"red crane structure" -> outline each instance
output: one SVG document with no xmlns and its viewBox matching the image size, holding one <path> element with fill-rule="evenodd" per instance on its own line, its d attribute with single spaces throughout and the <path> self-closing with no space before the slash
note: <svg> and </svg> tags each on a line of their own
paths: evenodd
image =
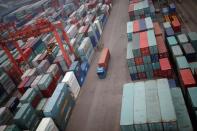
<svg viewBox="0 0 197 131">
<path fill-rule="evenodd" d="M 71 61 L 69 56 L 65 50 L 63 46 L 62 37 L 60 36 L 63 36 L 64 39 L 69 48 L 70 52 L 74 54 L 75 58 L 76 58 L 73 47 L 70 44 L 70 40 L 65 31 L 64 32 L 64 27 L 61 21 L 58 21 L 54 23 L 52 23 L 49 21 L 45 19 L 38 19 L 34 24 L 28 25 L 20 29 L 10 32 L 9 33 L 7 37 L 5 38 L 2 36 L 0 36 L 0 46 L 5 52 L 13 64 L 14 68 L 18 71 L 19 75 L 22 75 L 22 72 L 16 61 L 10 52 L 6 45 L 8 43 L 14 43 L 15 46 L 24 60 L 27 62 L 27 61 L 24 55 L 23 56 L 23 52 L 19 46 L 17 42 L 19 40 L 27 41 L 29 37 L 30 38 L 33 37 L 37 37 L 41 35 L 46 33 L 53 32 L 53 34 L 59 46 L 65 61 L 69 67 L 71 65 Z M 10 24 L 6 25 L 0 26 L 0 30 L 2 29 L 6 29 L 6 30 L 10 28 Z M 62 32 L 62 35 L 60 35 L 59 32 Z M 14 25 L 13 27 L 15 27 Z"/>
</svg>

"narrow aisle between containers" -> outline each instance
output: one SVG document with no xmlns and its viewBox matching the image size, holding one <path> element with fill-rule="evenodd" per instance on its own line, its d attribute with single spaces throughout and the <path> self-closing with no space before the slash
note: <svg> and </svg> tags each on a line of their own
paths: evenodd
<svg viewBox="0 0 197 131">
<path fill-rule="evenodd" d="M 125 61 L 126 54 L 125 56 L 127 42 L 127 38 L 125 33 L 126 31 L 126 24 L 128 20 L 128 15 L 127 11 L 128 7 L 128 1 L 118 0 L 114 0 L 112 6 L 112 10 L 109 18 L 103 32 L 101 42 L 105 47 L 109 48 L 111 54 L 111 58 L 109 62 L 109 65 L 106 78 L 102 80 L 99 79 L 96 73 L 96 69 L 99 58 L 101 52 L 97 51 L 95 54 L 92 62 L 85 82 L 83 86 L 68 124 L 67 131 L 116 131 L 120 130 L 119 124 L 120 116 L 120 109 L 122 93 L 122 88 L 121 88 L 123 84 L 130 81 L 130 78 L 127 70 L 126 59 Z"/>
</svg>

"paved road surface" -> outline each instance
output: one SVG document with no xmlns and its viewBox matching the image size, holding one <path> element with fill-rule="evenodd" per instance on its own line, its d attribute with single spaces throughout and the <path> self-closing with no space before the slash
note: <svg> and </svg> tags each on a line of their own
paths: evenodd
<svg viewBox="0 0 197 131">
<path fill-rule="evenodd" d="M 83 86 L 76 104 L 71 117 L 68 124 L 67 131 L 119 131 L 119 123 L 121 106 L 122 88 L 123 84 L 130 81 L 129 75 L 126 62 L 126 47 L 127 43 L 126 30 L 126 22 L 129 20 L 127 11 L 128 7 L 128 0 L 113 0 L 113 8 L 103 33 L 102 43 L 104 44 L 104 47 L 109 47 L 111 54 L 111 58 L 107 78 L 103 80 L 98 79 L 96 73 L 96 68 L 100 53 L 101 52 L 97 52 L 93 60 L 84 85 Z"/>
</svg>

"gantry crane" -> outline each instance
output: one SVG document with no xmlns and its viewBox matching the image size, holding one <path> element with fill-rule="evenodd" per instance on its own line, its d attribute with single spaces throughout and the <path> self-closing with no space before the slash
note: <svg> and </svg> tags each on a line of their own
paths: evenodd
<svg viewBox="0 0 197 131">
<path fill-rule="evenodd" d="M 69 56 L 65 50 L 63 46 L 61 35 L 59 35 L 58 31 L 62 31 L 62 35 L 71 52 L 75 57 L 76 58 L 73 47 L 70 45 L 70 41 L 69 38 L 64 30 L 64 29 L 63 25 L 61 21 L 58 21 L 54 23 L 52 23 L 49 21 L 45 19 L 40 19 L 35 22 L 35 23 L 24 27 L 18 30 L 16 30 L 13 32 L 9 32 L 9 34 L 6 38 L 2 37 L 0 37 L 0 45 L 5 52 L 6 53 L 13 64 L 15 69 L 19 72 L 20 75 L 22 75 L 22 72 L 20 68 L 10 52 L 6 46 L 6 44 L 12 42 L 12 43 L 16 43 L 19 40 L 27 41 L 29 37 L 30 38 L 33 37 L 37 37 L 41 35 L 46 33 L 53 32 L 53 34 L 59 46 L 65 61 L 69 67 L 71 65 L 71 61 Z M 25 58 L 23 54 L 23 52 L 19 53 Z M 21 50 L 22 51 L 19 46 L 18 46 L 19 50 Z M 19 44 L 15 44 L 17 45 Z"/>
</svg>

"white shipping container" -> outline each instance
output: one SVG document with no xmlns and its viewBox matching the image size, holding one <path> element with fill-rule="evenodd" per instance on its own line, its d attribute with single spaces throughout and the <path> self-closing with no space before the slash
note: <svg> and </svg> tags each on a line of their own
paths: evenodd
<svg viewBox="0 0 197 131">
<path fill-rule="evenodd" d="M 38 84 L 41 79 L 43 76 L 44 75 L 40 75 L 38 76 L 37 76 L 33 82 L 32 81 L 31 88 L 38 88 Z"/>
<path fill-rule="evenodd" d="M 53 120 L 49 117 L 45 117 L 47 118 L 43 118 L 37 128 L 36 131 L 59 131 Z"/>
<path fill-rule="evenodd" d="M 42 62 L 38 65 L 37 69 L 40 75 L 42 73 L 46 73 L 46 72 L 50 65 L 49 61 L 45 59 L 46 60 L 42 60 Z"/>
<path fill-rule="evenodd" d="M 58 71 L 59 73 L 59 66 L 58 68 L 57 64 L 53 64 L 48 68 L 47 73 L 51 73 L 53 76 L 54 77 L 57 73 Z"/>
<path fill-rule="evenodd" d="M 145 91 L 145 87 L 144 82 L 136 82 L 134 85 L 134 126 L 136 131 L 148 131 L 147 119 L 146 110 L 146 106 Z"/>
<path fill-rule="evenodd" d="M 76 25 L 72 25 L 67 32 L 68 35 L 70 39 L 74 38 L 77 33 L 78 29 L 77 31 L 77 26 Z"/>
<path fill-rule="evenodd" d="M 99 20 L 95 20 L 94 23 L 97 27 L 101 36 L 102 33 L 102 30 L 101 26 L 99 22 Z"/>
<path fill-rule="evenodd" d="M 158 79 L 157 82 L 158 93 L 160 105 L 161 112 L 161 116 L 163 124 L 164 131 L 174 131 L 178 130 L 177 128 L 177 124 L 176 120 L 177 120 L 174 107 L 170 91 L 169 84 L 167 79 Z"/>
<path fill-rule="evenodd" d="M 153 29 L 153 23 L 151 17 L 146 17 L 145 20 L 146 25 L 147 29 Z"/>
<path fill-rule="evenodd" d="M 28 76 L 32 76 L 37 74 L 37 68 L 33 68 L 29 73 Z"/>
<path fill-rule="evenodd" d="M 33 69 L 29 69 L 25 71 L 21 77 L 22 80 L 24 80 L 24 78 L 28 76 L 28 75 L 31 71 Z"/>
<path fill-rule="evenodd" d="M 80 91 L 80 86 L 73 71 L 69 71 L 71 72 L 67 72 L 62 81 L 62 83 L 66 83 L 69 87 L 70 92 L 71 91 L 74 98 L 77 99 L 78 96 Z"/>
</svg>

